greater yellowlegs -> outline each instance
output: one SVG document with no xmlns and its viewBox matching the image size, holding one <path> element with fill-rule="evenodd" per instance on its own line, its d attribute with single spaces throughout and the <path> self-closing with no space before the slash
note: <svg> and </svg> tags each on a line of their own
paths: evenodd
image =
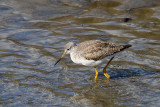
<svg viewBox="0 0 160 107">
<path fill-rule="evenodd" d="M 120 45 L 113 43 L 107 43 L 101 40 L 91 40 L 83 42 L 78 45 L 77 46 L 74 42 L 70 42 L 66 44 L 64 48 L 64 52 L 60 59 L 54 64 L 56 65 L 66 54 L 70 54 L 71 59 L 74 63 L 83 65 L 88 66 L 93 66 L 95 70 L 96 75 L 95 76 L 95 80 L 97 80 L 98 72 L 96 67 L 105 61 L 104 59 L 108 56 L 110 56 L 127 48 L 131 47 L 131 45 Z M 104 68 L 103 71 L 104 75 L 108 78 L 110 78 L 110 76 L 106 71 L 106 69 L 111 61 L 113 60 L 114 56 L 112 56 L 112 57 Z"/>
</svg>

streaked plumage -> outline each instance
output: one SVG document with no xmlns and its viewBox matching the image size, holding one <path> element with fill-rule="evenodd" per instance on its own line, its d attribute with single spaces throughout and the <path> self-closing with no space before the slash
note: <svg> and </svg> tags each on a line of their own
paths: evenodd
<svg viewBox="0 0 160 107">
<path fill-rule="evenodd" d="M 124 46 L 112 43 L 107 43 L 103 41 L 99 40 L 89 40 L 91 41 L 86 41 L 81 43 L 76 47 L 77 49 L 76 48 L 77 53 L 81 54 L 80 55 L 88 60 L 96 60 L 94 61 L 100 60 L 106 57 L 107 56 L 111 55 L 120 51 L 128 47 L 130 47 L 130 45 L 124 45 Z"/>
</svg>

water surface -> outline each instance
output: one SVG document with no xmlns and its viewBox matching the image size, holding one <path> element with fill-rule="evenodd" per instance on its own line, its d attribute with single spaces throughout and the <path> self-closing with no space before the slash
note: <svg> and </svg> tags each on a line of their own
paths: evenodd
<svg viewBox="0 0 160 107">
<path fill-rule="evenodd" d="M 67 0 L 11 0 L 1 0 L 0 3 L 0 106 L 16 106 L 20 107 L 25 106 L 37 106 L 48 107 L 52 106 L 91 107 L 110 107 L 121 106 L 125 107 L 132 106 L 150 106 L 155 107 L 160 106 L 160 42 L 159 33 L 160 35 L 160 1 L 142 0 Z M 70 60 L 69 56 L 62 60 L 54 69 L 53 66 L 56 60 L 60 57 L 63 52 L 63 47 L 67 42 L 72 41 L 78 43 L 92 39 L 97 39 L 122 44 L 131 44 L 132 47 L 117 55 L 107 70 L 111 77 L 111 78 L 108 82 L 102 72 L 105 63 L 98 67 L 99 74 L 97 83 L 93 81 L 95 73 L 93 67 L 87 67 L 75 64 Z M 129 22 L 124 22 L 124 18 L 130 18 Z"/>
</svg>

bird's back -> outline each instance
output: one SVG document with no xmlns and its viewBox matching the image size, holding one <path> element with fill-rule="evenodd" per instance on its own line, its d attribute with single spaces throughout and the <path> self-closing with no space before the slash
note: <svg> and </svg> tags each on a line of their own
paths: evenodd
<svg viewBox="0 0 160 107">
<path fill-rule="evenodd" d="M 132 45 L 120 45 L 112 43 L 107 43 L 103 41 L 99 40 L 89 40 L 91 41 L 87 41 L 80 43 L 77 47 L 77 49 L 76 49 L 79 54 L 80 55 L 86 59 L 89 60 L 100 60 L 108 56 L 121 51 L 125 49 L 130 47 Z"/>
</svg>

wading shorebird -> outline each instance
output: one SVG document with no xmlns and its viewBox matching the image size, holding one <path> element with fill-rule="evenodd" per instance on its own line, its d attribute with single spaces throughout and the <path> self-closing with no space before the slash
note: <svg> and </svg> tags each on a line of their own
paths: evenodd
<svg viewBox="0 0 160 107">
<path fill-rule="evenodd" d="M 94 67 L 96 75 L 95 76 L 95 80 L 97 80 L 98 75 L 97 66 L 101 64 L 105 61 L 106 57 L 109 56 L 113 55 L 118 52 L 120 52 L 125 49 L 131 47 L 131 45 L 120 45 L 113 43 L 107 43 L 101 40 L 88 40 L 90 41 L 86 41 L 79 43 L 81 44 L 76 45 L 74 42 L 70 42 L 66 44 L 64 48 L 64 52 L 60 59 L 58 60 L 57 61 L 54 66 L 67 54 L 70 54 L 70 57 L 73 62 L 77 64 L 85 65 L 86 66 L 90 66 Z M 103 70 L 103 73 L 109 80 L 110 76 L 106 71 L 107 68 L 110 62 L 113 60 L 114 56 L 112 56 L 112 57 L 106 65 Z"/>
</svg>

